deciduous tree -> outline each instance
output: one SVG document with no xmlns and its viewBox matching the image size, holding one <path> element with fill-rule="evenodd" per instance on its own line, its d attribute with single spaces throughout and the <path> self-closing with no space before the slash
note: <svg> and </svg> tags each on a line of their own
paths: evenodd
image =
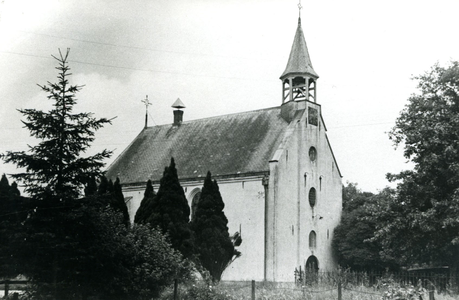
<svg viewBox="0 0 459 300">
<path fill-rule="evenodd" d="M 342 267 L 349 268 L 356 271 L 382 271 L 388 268 L 394 269 L 398 266 L 391 260 L 384 260 L 380 255 L 382 248 L 381 243 L 373 240 L 377 224 L 377 220 L 372 217 L 372 214 L 382 202 L 388 201 L 387 198 L 393 197 L 393 190 L 387 188 L 375 195 L 368 192 L 362 192 L 355 183 L 348 183 L 343 189 L 343 212 L 340 224 L 335 228 L 332 243 L 333 248 L 338 258 L 338 262 Z"/>
<path fill-rule="evenodd" d="M 448 265 L 457 271 L 459 260 L 459 132 L 459 62 L 453 62 L 447 67 L 442 67 L 437 63 L 429 71 L 415 78 L 418 82 L 418 92 L 410 97 L 406 106 L 400 114 L 389 136 L 396 146 L 404 146 L 404 156 L 415 165 L 413 169 L 396 174 L 389 174 L 388 179 L 398 182 L 397 197 L 385 204 L 383 213 L 375 214 L 382 222 L 378 224 L 376 238 L 383 244 L 385 256 L 397 258 L 404 265 Z"/>
</svg>

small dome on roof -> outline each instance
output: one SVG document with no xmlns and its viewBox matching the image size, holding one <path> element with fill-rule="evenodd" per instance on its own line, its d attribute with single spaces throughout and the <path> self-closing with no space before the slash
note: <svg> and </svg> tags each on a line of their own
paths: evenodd
<svg viewBox="0 0 459 300">
<path fill-rule="evenodd" d="M 185 108 L 185 106 L 181 100 L 179 99 L 181 98 L 177 98 L 177 99 L 171 107 L 178 109 Z"/>
</svg>

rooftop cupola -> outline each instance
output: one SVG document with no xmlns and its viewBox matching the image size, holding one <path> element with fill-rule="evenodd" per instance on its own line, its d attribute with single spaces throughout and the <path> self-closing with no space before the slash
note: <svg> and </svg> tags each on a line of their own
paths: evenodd
<svg viewBox="0 0 459 300">
<path fill-rule="evenodd" d="M 291 101 L 309 100 L 310 101 L 316 102 L 317 92 L 316 93 L 318 75 L 314 70 L 310 59 L 306 42 L 301 25 L 301 16 L 298 19 L 298 25 L 291 50 L 288 62 L 285 70 L 282 74 L 280 78 L 282 81 L 282 104 Z"/>
<path fill-rule="evenodd" d="M 176 109 L 173 111 L 174 117 L 174 121 L 173 125 L 175 126 L 179 126 L 182 123 L 183 119 L 183 113 L 184 113 L 181 109 L 185 108 L 185 106 L 181 100 L 179 99 L 181 98 L 177 98 L 177 99 L 173 104 L 171 107 Z"/>
</svg>

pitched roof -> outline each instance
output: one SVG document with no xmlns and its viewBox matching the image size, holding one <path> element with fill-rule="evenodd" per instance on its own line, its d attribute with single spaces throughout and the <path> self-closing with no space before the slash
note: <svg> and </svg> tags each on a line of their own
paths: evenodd
<svg viewBox="0 0 459 300">
<path fill-rule="evenodd" d="M 298 21 L 298 25 L 294 39 L 289 58 L 286 68 L 280 78 L 282 79 L 287 76 L 292 74 L 296 74 L 300 73 L 312 75 L 312 76 L 317 78 L 319 77 L 314 70 L 310 59 L 306 42 L 301 25 L 301 20 L 299 17 Z"/>
<path fill-rule="evenodd" d="M 181 109 L 179 108 L 184 108 L 186 107 L 180 99 L 181 98 L 177 98 L 177 99 L 173 104 L 171 107 Z"/>
<path fill-rule="evenodd" d="M 282 140 L 283 132 L 289 124 L 280 115 L 280 107 L 266 109 L 246 112 L 190 121 L 184 122 L 178 127 L 171 124 L 144 128 L 131 144 L 114 162 L 107 171 L 106 176 L 111 179 L 118 176 L 123 184 L 142 183 L 149 179 L 155 181 L 160 179 L 166 166 L 170 165 L 170 158 L 174 157 L 180 179 L 204 177 L 209 170 L 215 176 L 269 171 L 268 163 Z"/>
</svg>

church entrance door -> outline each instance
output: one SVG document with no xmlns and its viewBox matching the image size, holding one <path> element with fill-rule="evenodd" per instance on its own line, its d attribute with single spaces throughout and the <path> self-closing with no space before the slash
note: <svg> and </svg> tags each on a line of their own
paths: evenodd
<svg viewBox="0 0 459 300">
<path fill-rule="evenodd" d="M 305 267 L 306 282 L 313 283 L 313 282 L 317 282 L 318 278 L 318 268 L 319 270 L 318 263 L 318 259 L 313 255 L 312 255 L 307 259 Z"/>
</svg>

